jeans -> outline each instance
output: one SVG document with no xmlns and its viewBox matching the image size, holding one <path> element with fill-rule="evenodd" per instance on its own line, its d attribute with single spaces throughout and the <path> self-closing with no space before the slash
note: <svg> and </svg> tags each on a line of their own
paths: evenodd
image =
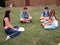
<svg viewBox="0 0 60 45">
<path fill-rule="evenodd" d="M 44 26 L 45 29 L 53 29 L 53 30 L 57 28 L 59 26 L 48 25 L 50 26 Z"/>
<path fill-rule="evenodd" d="M 17 36 L 21 33 L 19 31 L 11 29 L 12 28 L 7 28 L 9 29 L 5 29 L 6 34 L 7 34 L 12 38 Z M 18 26 L 14 26 L 14 28 L 18 29 L 19 27 Z"/>
</svg>

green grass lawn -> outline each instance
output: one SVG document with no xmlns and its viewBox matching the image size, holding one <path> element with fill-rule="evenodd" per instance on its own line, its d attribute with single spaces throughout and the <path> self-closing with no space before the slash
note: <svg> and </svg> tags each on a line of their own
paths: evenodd
<svg viewBox="0 0 60 45">
<path fill-rule="evenodd" d="M 60 44 L 60 27 L 57 28 L 59 29 L 53 30 L 45 30 L 40 24 L 42 23 L 39 22 L 39 18 L 43 9 L 44 6 L 39 6 L 35 7 L 28 7 L 28 9 L 30 13 L 33 18 L 32 20 L 33 22 L 32 23 L 22 24 L 19 22 L 20 11 L 22 10 L 22 7 L 15 7 L 11 8 L 5 7 L 7 8 L 1 8 L 0 11 L 0 45 L 58 45 L 59 42 Z M 4 31 L 4 29 L 2 23 L 4 15 L 5 10 L 6 10 L 9 9 L 12 11 L 11 20 L 13 21 L 11 21 L 13 25 L 17 25 L 25 28 L 25 31 L 24 32 L 20 32 L 22 33 L 18 36 L 6 42 L 5 39 L 7 35 L 6 34 Z M 60 7 L 56 7 L 52 6 L 51 7 L 49 6 L 50 9 L 52 9 L 52 8 L 56 10 L 56 16 L 57 14 L 59 21 L 59 25 L 60 23 Z"/>
</svg>

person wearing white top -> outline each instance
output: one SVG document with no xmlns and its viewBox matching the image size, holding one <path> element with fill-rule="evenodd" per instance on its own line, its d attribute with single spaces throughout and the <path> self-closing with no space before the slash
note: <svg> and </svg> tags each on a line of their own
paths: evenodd
<svg viewBox="0 0 60 45">
<path fill-rule="evenodd" d="M 47 22 L 41 24 L 44 26 L 44 29 L 56 29 L 58 26 L 58 20 L 55 14 L 55 10 L 53 8 L 50 12 L 50 16 L 49 17 L 48 22 Z"/>
</svg>

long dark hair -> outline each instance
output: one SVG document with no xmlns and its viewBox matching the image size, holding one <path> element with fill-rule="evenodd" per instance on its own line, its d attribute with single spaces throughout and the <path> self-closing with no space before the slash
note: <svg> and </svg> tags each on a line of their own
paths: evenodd
<svg viewBox="0 0 60 45">
<path fill-rule="evenodd" d="M 7 17 L 9 20 L 10 22 L 10 15 L 9 15 L 11 11 L 10 10 L 6 10 L 5 15 L 3 21 L 3 25 L 5 28 L 5 23 L 4 19 Z"/>
<path fill-rule="evenodd" d="M 53 16 L 54 16 L 56 20 L 58 20 L 55 14 L 55 10 L 53 9 L 51 9 L 49 18 L 51 19 L 52 17 L 51 17 L 53 13 Z"/>
</svg>

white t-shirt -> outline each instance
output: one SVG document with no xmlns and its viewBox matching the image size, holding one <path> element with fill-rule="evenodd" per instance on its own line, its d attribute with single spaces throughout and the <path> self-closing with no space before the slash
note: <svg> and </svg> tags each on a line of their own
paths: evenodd
<svg viewBox="0 0 60 45">
<path fill-rule="evenodd" d="M 53 22 L 52 25 L 57 26 L 58 26 L 58 22 L 55 18 L 54 16 L 52 19 Z"/>
</svg>

